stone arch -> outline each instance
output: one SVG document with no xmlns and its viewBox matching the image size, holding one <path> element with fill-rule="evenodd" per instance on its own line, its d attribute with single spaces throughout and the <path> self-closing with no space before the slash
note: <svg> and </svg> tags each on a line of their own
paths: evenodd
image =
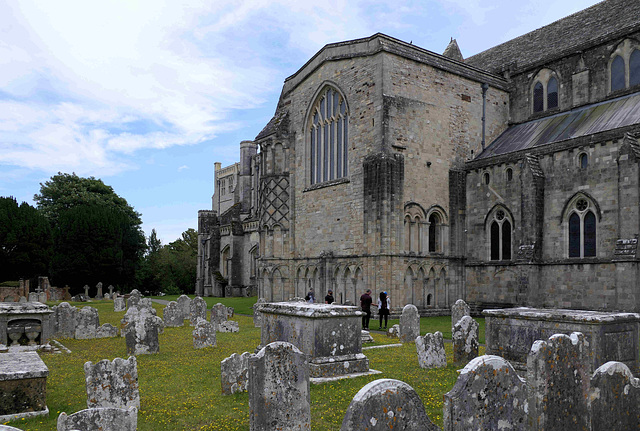
<svg viewBox="0 0 640 431">
<path fill-rule="evenodd" d="M 436 307 L 437 303 L 436 294 L 436 273 L 433 267 L 431 267 L 428 272 L 428 276 L 425 282 L 426 287 L 425 292 L 425 297 L 427 301 L 428 307 Z"/>
<path fill-rule="evenodd" d="M 407 298 L 405 298 L 405 302 L 409 303 L 414 304 L 414 272 L 409 265 L 404 272 L 403 287 L 406 296 L 410 296 Z"/>
<path fill-rule="evenodd" d="M 417 276 L 414 283 L 414 305 L 422 308 L 426 307 L 425 295 L 426 281 L 426 276 L 424 267 L 420 267 L 418 271 Z"/>
<path fill-rule="evenodd" d="M 364 294 L 365 286 L 363 274 L 361 267 L 356 267 L 354 279 L 355 281 L 353 301 L 357 306 L 358 302 L 359 294 Z"/>
</svg>

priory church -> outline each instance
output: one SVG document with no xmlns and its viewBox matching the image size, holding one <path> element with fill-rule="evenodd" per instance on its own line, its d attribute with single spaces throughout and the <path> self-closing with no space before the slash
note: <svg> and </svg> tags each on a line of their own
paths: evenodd
<svg viewBox="0 0 640 431">
<path fill-rule="evenodd" d="M 239 162 L 225 167 L 215 162 L 212 208 L 198 213 L 199 252 L 196 293 L 205 296 L 257 295 L 273 302 L 303 296 L 313 287 L 319 299 L 331 288 L 338 303 L 355 304 L 368 287 L 376 294 L 386 290 L 396 311 L 411 302 L 424 314 L 439 313 L 461 298 L 475 308 L 525 306 L 604 310 L 640 311 L 640 261 L 636 251 L 640 226 L 640 2 L 636 0 L 608 0 L 466 59 L 453 39 L 442 55 L 379 33 L 366 38 L 328 44 L 285 80 L 274 116 L 254 139 L 240 142 Z"/>
</svg>

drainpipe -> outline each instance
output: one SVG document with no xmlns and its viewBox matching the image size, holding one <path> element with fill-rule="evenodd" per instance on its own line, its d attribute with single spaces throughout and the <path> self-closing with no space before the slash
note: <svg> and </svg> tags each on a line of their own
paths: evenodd
<svg viewBox="0 0 640 431">
<path fill-rule="evenodd" d="M 485 146 L 485 134 L 486 112 L 486 93 L 489 87 L 488 83 L 483 83 L 481 87 L 482 89 L 482 96 L 483 100 L 482 111 L 482 141 L 481 143 L 482 149 L 484 152 Z"/>
</svg>

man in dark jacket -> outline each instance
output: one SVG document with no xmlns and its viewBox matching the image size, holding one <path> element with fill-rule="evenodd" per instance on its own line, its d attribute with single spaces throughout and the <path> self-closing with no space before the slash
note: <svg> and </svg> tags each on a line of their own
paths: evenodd
<svg viewBox="0 0 640 431">
<path fill-rule="evenodd" d="M 370 289 L 367 289 L 365 293 L 360 297 L 361 309 L 365 313 L 362 318 L 362 329 L 367 330 L 369 329 L 369 323 L 371 315 L 371 309 L 372 299 L 370 295 L 371 291 Z"/>
<path fill-rule="evenodd" d="M 328 304 L 332 304 L 335 300 L 334 301 L 333 291 L 331 289 L 327 291 L 329 292 L 328 293 L 325 297 L 325 303 Z"/>
</svg>

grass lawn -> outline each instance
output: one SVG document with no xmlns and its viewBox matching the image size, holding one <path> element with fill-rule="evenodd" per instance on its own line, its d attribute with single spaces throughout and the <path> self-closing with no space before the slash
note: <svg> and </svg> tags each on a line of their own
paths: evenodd
<svg viewBox="0 0 640 431">
<path fill-rule="evenodd" d="M 260 340 L 260 328 L 254 328 L 251 316 L 236 315 L 233 319 L 239 322 L 240 333 L 217 333 L 217 347 L 195 350 L 192 343 L 191 327 L 167 328 L 160 338 L 160 354 L 137 356 L 141 403 L 138 421 L 138 430 L 249 430 L 248 393 L 221 396 L 220 361 L 234 353 L 253 352 Z M 382 371 L 379 375 L 349 379 L 311 386 L 312 430 L 334 430 L 339 429 L 346 410 L 354 395 L 368 382 L 381 378 L 391 378 L 401 380 L 412 386 L 420 396 L 432 421 L 442 427 L 442 395 L 452 388 L 457 377 L 457 367 L 452 364 L 451 343 L 446 343 L 446 348 L 449 365 L 443 369 L 423 370 L 418 366 L 415 345 L 409 344 L 397 347 L 364 351 L 370 361 L 370 368 Z M 124 338 L 119 337 L 108 339 L 84 340 L 65 339 L 60 341 L 71 350 L 72 354 L 41 354 L 50 371 L 47 384 L 47 405 L 50 411 L 50 417 L 16 421 L 9 424 L 27 430 L 55 430 L 58 414 L 63 411 L 69 414 L 87 407 L 83 366 L 84 362 L 127 357 Z M 117 326 L 125 312 L 114 312 L 112 301 L 97 301 L 90 303 L 76 303 L 77 306 L 91 305 L 99 310 L 101 323 L 110 323 Z M 421 319 L 422 333 L 446 329 L 450 332 L 450 318 L 432 318 Z M 219 301 L 231 306 L 243 304 L 249 310 L 250 304 L 242 301 L 248 298 L 206 298 L 212 300 L 209 306 Z M 374 331 L 373 336 L 378 345 L 398 342 Z M 154 304 L 160 317 L 164 305 Z"/>
<path fill-rule="evenodd" d="M 257 302 L 257 297 L 227 297 L 223 298 L 205 297 L 203 298 L 207 304 L 208 310 L 217 303 L 221 303 L 234 308 L 234 312 L 240 314 L 252 315 L 253 311 L 252 306 Z M 168 295 L 164 296 L 153 296 L 150 298 L 171 301 L 176 301 L 180 295 Z M 196 295 L 187 295 L 193 299 Z"/>
</svg>

